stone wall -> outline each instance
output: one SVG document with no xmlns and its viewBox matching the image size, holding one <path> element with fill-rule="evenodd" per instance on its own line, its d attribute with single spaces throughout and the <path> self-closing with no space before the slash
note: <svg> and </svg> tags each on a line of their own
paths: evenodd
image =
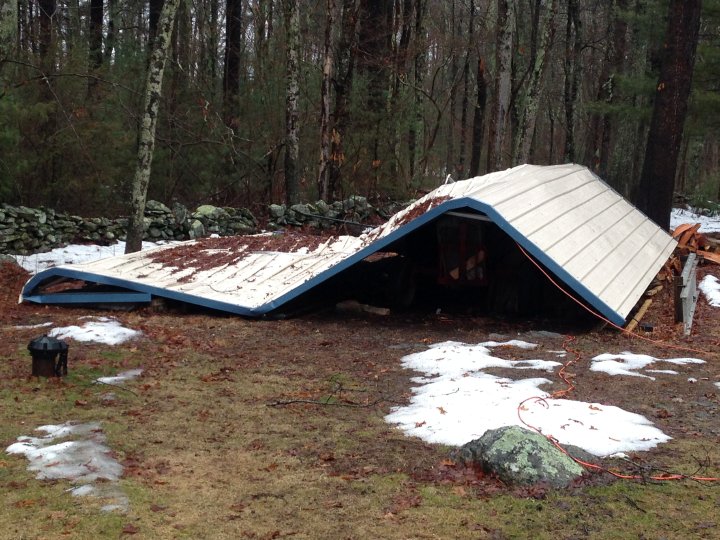
<svg viewBox="0 0 720 540">
<path fill-rule="evenodd" d="M 110 244 L 125 238 L 127 219 L 85 218 L 44 208 L 31 208 L 1 204 L 0 209 L 0 253 L 25 255 L 49 250 L 71 243 L 87 243 Z M 217 207 L 210 205 L 203 205 L 192 211 L 177 203 L 170 208 L 156 201 L 148 201 L 145 214 L 146 228 L 145 239 L 152 241 L 167 240 L 187 240 L 216 234 L 220 236 L 255 233 L 259 231 L 259 222 L 249 210 L 242 208 Z M 273 229 L 302 226 L 324 228 L 381 221 L 396 210 L 393 205 L 383 210 L 376 210 L 364 197 L 354 196 L 347 199 L 329 204 L 321 201 L 311 204 L 300 204 L 287 207 L 283 205 L 269 205 L 267 215 L 267 229 Z"/>
</svg>

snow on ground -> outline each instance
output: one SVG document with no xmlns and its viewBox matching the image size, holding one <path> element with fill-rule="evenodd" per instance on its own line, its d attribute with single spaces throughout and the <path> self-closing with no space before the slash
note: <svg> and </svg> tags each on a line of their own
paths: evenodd
<svg viewBox="0 0 720 540">
<path fill-rule="evenodd" d="M 433 345 L 427 350 L 404 357 L 401 364 L 406 368 L 421 372 L 423 376 L 412 378 L 419 386 L 413 388 L 413 397 L 407 406 L 395 407 L 385 420 L 396 425 L 409 435 L 418 437 L 428 442 L 459 446 L 479 437 L 488 430 L 510 425 L 523 425 L 523 421 L 545 434 L 554 436 L 561 444 L 574 444 L 597 456 L 605 456 L 625 452 L 648 450 L 670 438 L 643 416 L 613 406 L 562 399 L 553 399 L 539 387 L 551 383 L 547 378 L 512 379 L 488 374 L 484 370 L 492 367 L 554 371 L 561 363 L 544 360 L 506 360 L 493 355 L 493 349 L 520 346 L 515 342 L 487 342 L 473 345 L 450 341 Z M 625 353 L 621 355 L 600 355 L 598 362 L 619 360 L 614 372 L 638 376 L 635 371 L 653 363 L 662 361 L 676 364 L 699 363 L 698 359 L 678 359 L 662 360 Z"/>
<path fill-rule="evenodd" d="M 15 256 L 18 264 L 31 273 L 35 274 L 48 268 L 68 264 L 78 264 L 115 256 L 122 255 L 125 249 L 125 242 L 121 242 L 108 246 L 74 244 L 54 249 L 52 251 L 25 256 L 19 255 Z M 150 249 L 164 243 L 142 242 L 142 249 Z"/>
<path fill-rule="evenodd" d="M 29 461 L 28 470 L 37 473 L 36 478 L 52 480 L 66 479 L 77 486 L 68 490 L 75 496 L 93 496 L 105 499 L 107 504 L 101 508 L 105 511 L 121 510 L 126 513 L 129 503 L 128 499 L 117 484 L 122 474 L 122 467 L 112 456 L 111 449 L 105 444 L 106 438 L 97 422 L 78 424 L 67 422 L 60 425 L 49 425 L 41 426 L 36 430 L 46 434 L 38 437 L 22 436 L 17 438 L 17 442 L 7 447 L 6 453 L 25 455 Z"/>
<path fill-rule="evenodd" d="M 113 385 L 122 383 L 122 382 L 136 378 L 143 372 L 141 368 L 129 370 L 119 373 L 115 376 L 101 377 L 95 380 L 100 383 Z"/>
<path fill-rule="evenodd" d="M 698 286 L 706 297 L 710 305 L 716 307 L 720 307 L 720 282 L 714 275 L 706 275 Z"/>
<path fill-rule="evenodd" d="M 690 210 L 675 208 L 672 211 L 670 219 L 670 229 L 673 230 L 680 225 L 686 223 L 700 223 L 701 225 L 699 232 L 703 233 L 720 232 L 720 216 L 710 217 L 696 214 Z"/>
<path fill-rule="evenodd" d="M 116 345 L 137 337 L 141 335 L 141 332 L 123 327 L 118 320 L 105 317 L 82 317 L 89 320 L 80 326 L 75 325 L 64 327 L 53 328 L 47 335 L 60 339 L 70 338 L 78 341 L 90 341 L 112 345 Z"/>
<path fill-rule="evenodd" d="M 17 329 L 30 329 L 41 328 L 49 326 L 52 326 L 52 322 L 43 322 L 45 323 L 41 323 L 32 325 L 18 325 L 13 328 Z"/>
<path fill-rule="evenodd" d="M 619 354 L 611 354 L 607 353 L 599 355 L 593 358 L 590 370 L 600 372 L 604 372 L 610 375 L 626 375 L 640 377 L 645 377 L 655 381 L 654 377 L 640 373 L 639 370 L 658 362 L 664 362 L 676 365 L 696 364 L 705 363 L 703 360 L 692 358 L 682 358 L 658 359 L 651 356 L 639 354 L 634 354 L 630 352 L 624 352 Z M 654 373 L 677 374 L 674 370 L 653 369 L 645 371 Z"/>
</svg>

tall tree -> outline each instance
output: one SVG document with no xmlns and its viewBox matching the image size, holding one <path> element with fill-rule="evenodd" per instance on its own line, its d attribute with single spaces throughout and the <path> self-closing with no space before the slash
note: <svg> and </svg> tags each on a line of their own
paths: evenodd
<svg viewBox="0 0 720 540">
<path fill-rule="evenodd" d="M 88 61 L 90 73 L 94 73 L 101 67 L 103 60 L 103 30 L 104 4 L 103 0 L 90 0 L 90 10 L 88 40 L 88 45 L 89 56 Z M 91 96 L 97 87 L 97 79 L 91 78 L 88 85 L 88 95 Z"/>
<path fill-rule="evenodd" d="M 54 39 L 54 26 L 53 21 L 56 16 L 57 5 L 55 0 L 39 0 L 39 19 L 40 19 L 38 40 L 39 44 L 39 52 L 41 58 L 45 64 L 44 69 L 48 69 L 53 63 L 49 57 L 51 54 L 51 49 Z"/>
<path fill-rule="evenodd" d="M 334 0 L 326 0 L 326 8 L 321 87 L 320 98 L 320 157 L 318 177 L 318 195 L 321 200 L 328 200 L 330 187 L 331 139 L 331 125 L 330 121 L 331 105 L 331 86 L 333 73 L 334 57 L 333 51 L 336 4 Z"/>
<path fill-rule="evenodd" d="M 514 14 L 510 3 L 506 0 L 497 0 L 497 30 L 495 56 L 495 90 L 493 112 L 491 119 L 488 158 L 488 172 L 501 170 L 506 163 L 503 155 L 510 129 L 509 114 L 512 85 L 512 57 L 514 26 Z"/>
<path fill-rule="evenodd" d="M 164 0 L 149 0 L 149 14 L 148 45 L 152 50 L 153 43 L 158 30 L 158 27 L 162 11 Z"/>
<path fill-rule="evenodd" d="M 343 0 L 341 30 L 337 46 L 335 75 L 334 79 L 335 101 L 333 112 L 334 125 L 331 135 L 331 156 L 328 191 L 331 197 L 335 197 L 341 184 L 342 174 L 342 168 L 345 161 L 345 140 L 349 118 L 350 95 L 352 90 L 356 60 L 358 9 L 357 0 Z"/>
<path fill-rule="evenodd" d="M 392 28 L 393 2 L 389 0 L 360 0 L 360 14 L 358 44 L 358 70 L 367 80 L 367 100 L 364 130 L 371 135 L 367 145 L 372 166 L 373 184 L 377 185 L 382 159 L 380 145 L 386 138 L 382 131 L 387 128 L 386 118 L 387 98 L 389 87 L 389 61 L 392 57 Z"/>
<path fill-rule="evenodd" d="M 299 150 L 299 58 L 300 30 L 299 7 L 298 0 L 283 0 L 283 8 L 286 31 L 286 109 L 284 170 L 286 199 L 288 205 L 299 203 L 299 176 L 298 172 Z"/>
<path fill-rule="evenodd" d="M 417 178 L 422 171 L 418 170 L 421 162 L 421 152 L 424 147 L 424 118 L 423 109 L 425 98 L 423 87 L 426 71 L 427 49 L 426 51 L 427 42 L 425 22 L 428 0 L 415 0 L 415 54 L 413 60 L 413 88 L 414 86 L 412 109 L 412 117 L 408 137 L 408 146 L 410 166 L 410 178 L 412 183 L 417 183 Z"/>
<path fill-rule="evenodd" d="M 18 2 L 14 1 L 7 1 L 0 4 L 0 69 L 8 58 L 13 56 L 12 52 L 15 48 L 18 24 Z"/>
<path fill-rule="evenodd" d="M 117 0 L 108 0 L 107 3 L 108 26 L 105 43 L 104 56 L 105 62 L 109 64 L 111 62 L 115 47 L 115 29 L 117 12 L 116 5 Z"/>
<path fill-rule="evenodd" d="M 481 55 L 478 55 L 476 74 L 476 93 L 475 104 L 473 110 L 473 121 L 470 166 L 468 176 L 473 177 L 479 175 L 483 142 L 484 128 L 485 109 L 487 97 L 487 83 L 485 75 L 485 62 Z"/>
<path fill-rule="evenodd" d="M 687 111 L 700 26 L 701 0 L 671 0 L 668 13 L 668 24 L 659 77 L 656 89 L 652 116 L 637 198 L 637 204 L 652 220 L 665 230 L 669 229 L 670 217 L 677 164 Z"/>
<path fill-rule="evenodd" d="M 520 115 L 515 144 L 514 163 L 519 164 L 528 162 L 530 158 L 530 152 L 533 139 L 545 74 L 555 32 L 555 17 L 557 10 L 557 0 L 539 0 L 536 5 L 536 10 L 544 16 L 537 18 L 542 21 L 542 34 L 537 47 L 533 46 L 534 51 L 531 55 L 531 64 L 525 100 Z"/>
<path fill-rule="evenodd" d="M 155 136 L 158 113 L 162 92 L 163 75 L 168 55 L 168 51 L 176 14 L 180 0 L 165 0 L 160 17 L 148 68 L 144 94 L 143 113 L 138 131 L 137 163 L 132 185 L 131 210 L 128 226 L 125 253 L 131 253 L 141 250 L 144 231 L 144 215 L 155 145 Z"/>
<path fill-rule="evenodd" d="M 580 56 L 582 48 L 581 37 L 581 22 L 579 10 L 579 0 L 567 0 L 566 40 L 565 65 L 564 102 L 566 136 L 565 141 L 565 161 L 573 163 L 576 159 L 576 105 L 580 81 Z"/>
<path fill-rule="evenodd" d="M 240 78 L 240 70 L 242 39 L 242 0 L 226 0 L 226 27 L 223 81 L 223 95 L 226 121 L 229 125 L 231 119 L 237 115 L 237 100 L 239 92 Z"/>
</svg>

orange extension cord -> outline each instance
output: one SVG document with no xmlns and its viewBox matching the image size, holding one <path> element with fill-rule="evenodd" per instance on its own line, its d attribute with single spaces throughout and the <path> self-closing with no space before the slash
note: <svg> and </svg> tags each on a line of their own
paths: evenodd
<svg viewBox="0 0 720 540">
<path fill-rule="evenodd" d="M 580 361 L 581 355 L 579 351 L 570 347 L 570 343 L 576 339 L 572 336 L 567 336 L 562 345 L 563 349 L 571 355 L 571 359 L 566 362 L 557 374 L 566 385 L 565 389 L 554 392 L 547 398 L 536 396 L 525 399 L 517 406 L 517 414 L 520 422 L 532 430 L 547 438 L 552 444 L 569 457 L 582 466 L 588 469 L 607 473 L 619 479 L 632 480 L 651 480 L 656 481 L 689 480 L 713 482 L 720 481 L 720 477 L 707 477 L 674 473 L 670 473 L 659 475 L 630 475 L 611 470 L 596 464 L 588 463 L 569 454 L 553 436 L 542 433 L 540 429 L 526 422 L 522 417 L 522 411 L 525 410 L 524 404 L 530 401 L 543 404 L 547 408 L 547 399 L 557 399 L 565 396 L 574 390 L 575 386 L 566 371 L 570 366 Z M 716 354 L 693 348 L 674 345 L 658 340 L 652 339 L 632 333 L 610 321 L 578 300 L 555 281 L 521 246 L 517 244 L 520 250 L 555 287 L 591 314 L 624 334 L 670 349 L 680 350 L 712 356 Z"/>
</svg>

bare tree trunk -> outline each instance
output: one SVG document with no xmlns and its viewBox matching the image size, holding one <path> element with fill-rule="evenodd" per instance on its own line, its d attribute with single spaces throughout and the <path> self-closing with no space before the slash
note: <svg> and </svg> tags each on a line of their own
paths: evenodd
<svg viewBox="0 0 720 540">
<path fill-rule="evenodd" d="M 491 172 L 504 168 L 505 161 L 503 155 L 506 138 L 509 134 L 509 113 L 512 85 L 512 56 L 514 25 L 514 15 L 507 0 L 497 0 L 497 26 L 495 74 L 495 99 L 493 113 L 491 120 L 487 171 Z"/>
<path fill-rule="evenodd" d="M 242 33 L 242 0 L 226 0 L 226 26 L 225 49 L 223 80 L 223 89 L 224 111 L 225 120 L 228 125 L 232 125 L 232 119 L 237 116 L 237 99 L 239 94 Z"/>
<path fill-rule="evenodd" d="M 485 65 L 482 57 L 478 57 L 476 76 L 476 85 L 477 89 L 476 102 L 474 107 L 472 140 L 471 147 L 471 157 L 469 173 L 469 177 L 473 177 L 479 174 L 483 143 L 484 127 L 485 110 L 487 95 L 487 82 L 485 76 Z"/>
<path fill-rule="evenodd" d="M 104 53 L 104 61 L 106 64 L 110 64 L 112 59 L 115 45 L 115 31 L 116 9 L 116 0 L 107 0 L 108 26 L 106 37 Z"/>
<path fill-rule="evenodd" d="M 527 84 L 527 92 L 524 104 L 521 110 L 515 146 L 514 164 L 520 164 L 528 162 L 533 139 L 545 74 L 549 63 L 548 58 L 551 51 L 555 30 L 555 16 L 557 12 L 557 0 L 549 0 L 542 3 L 539 8 L 545 19 L 539 45 L 534 56 L 534 64 L 531 68 L 530 77 Z"/>
<path fill-rule="evenodd" d="M 299 94 L 299 9 L 298 0 L 283 0 L 284 14 L 286 30 L 286 77 L 287 81 L 286 94 L 286 125 L 284 170 L 287 205 L 299 203 L 299 178 L 298 174 L 299 142 L 299 108 L 298 104 Z"/>
<path fill-rule="evenodd" d="M 17 36 L 18 22 L 18 2 L 14 0 L 9 0 L 0 4 L 0 69 L 6 60 L 14 56 L 13 52 L 15 49 Z"/>
<path fill-rule="evenodd" d="M 450 66 L 448 79 L 451 83 L 449 90 L 450 96 L 449 103 L 448 126 L 448 134 L 446 138 L 446 147 L 445 174 L 453 174 L 455 169 L 455 144 L 457 93 L 458 58 L 453 40 L 447 54 L 450 58 Z M 450 35 L 455 35 L 460 32 L 456 26 L 456 1 L 452 0 L 451 9 L 451 15 L 447 30 Z"/>
<path fill-rule="evenodd" d="M 644 162 L 637 197 L 638 206 L 663 229 L 668 230 L 670 217 L 677 164 L 687 111 L 700 26 L 701 0 L 671 0 L 668 15 L 668 26 L 659 79 L 656 89 L 655 98 Z"/>
<path fill-rule="evenodd" d="M 566 162 L 574 162 L 576 158 L 575 125 L 575 107 L 579 88 L 580 70 L 581 35 L 581 24 L 579 13 L 578 0 L 567 0 L 566 50 L 565 63 L 565 78 L 564 97 L 566 134 L 564 155 Z"/>
<path fill-rule="evenodd" d="M 320 142 L 320 159 L 317 183 L 319 198 L 323 200 L 329 200 L 330 176 L 331 148 L 330 118 L 331 108 L 331 87 L 333 72 L 333 64 L 334 24 L 336 7 L 335 0 L 326 0 L 326 22 L 324 40 L 324 53 L 322 73 L 321 92 Z"/>
<path fill-rule="evenodd" d="M 468 33 L 467 31 L 468 40 L 463 67 L 463 89 L 461 105 L 460 137 L 459 148 L 459 155 L 456 173 L 460 179 L 466 175 L 465 166 L 465 162 L 467 147 L 469 97 L 471 81 L 470 80 L 470 72 L 471 54 L 474 48 L 475 6 L 474 0 L 470 0 L 469 10 Z"/>
<path fill-rule="evenodd" d="M 342 174 L 342 167 L 345 160 L 344 143 L 348 120 L 349 98 L 353 83 L 356 51 L 357 46 L 356 35 L 356 29 L 358 18 L 358 8 L 356 0 L 343 0 L 341 32 L 337 49 L 337 61 L 335 81 L 335 104 L 333 113 L 334 123 L 331 139 L 331 157 L 328 190 L 330 199 L 335 197 L 341 184 Z"/>
<path fill-rule="evenodd" d="M 40 24 L 38 39 L 39 45 L 39 51 L 41 58 L 45 64 L 54 64 L 49 58 L 51 47 L 54 40 L 53 20 L 56 16 L 56 0 L 38 0 Z M 49 69 L 49 65 L 44 65 L 44 69 Z"/>
<path fill-rule="evenodd" d="M 104 5 L 103 0 L 90 0 L 90 7 L 89 28 L 88 43 L 88 63 L 90 72 L 94 73 L 101 67 L 103 60 L 103 49 L 102 45 L 103 39 L 103 27 Z M 97 87 L 97 80 L 91 77 L 88 82 L 88 97 L 92 98 Z"/>
<path fill-rule="evenodd" d="M 164 4 L 164 0 L 149 0 L 149 13 L 148 44 L 152 51 L 156 34 L 157 34 L 159 22 Z"/>
<path fill-rule="evenodd" d="M 149 64 L 144 96 L 143 114 L 139 128 L 138 139 L 137 164 L 132 186 L 131 212 L 128 225 L 125 253 L 131 253 L 141 250 L 144 231 L 144 215 L 154 150 L 157 119 L 162 89 L 163 75 L 176 14 L 180 0 L 165 0 L 160 17 Z"/>
<path fill-rule="evenodd" d="M 408 135 L 408 145 L 410 157 L 410 168 L 409 175 L 412 183 L 417 183 L 417 176 L 424 171 L 418 171 L 421 150 L 424 146 L 424 118 L 423 111 L 424 97 L 422 91 L 426 67 L 425 33 L 424 22 L 427 0 L 415 0 L 415 28 L 416 52 L 414 57 L 413 68 L 414 73 L 413 116 Z"/>
</svg>

